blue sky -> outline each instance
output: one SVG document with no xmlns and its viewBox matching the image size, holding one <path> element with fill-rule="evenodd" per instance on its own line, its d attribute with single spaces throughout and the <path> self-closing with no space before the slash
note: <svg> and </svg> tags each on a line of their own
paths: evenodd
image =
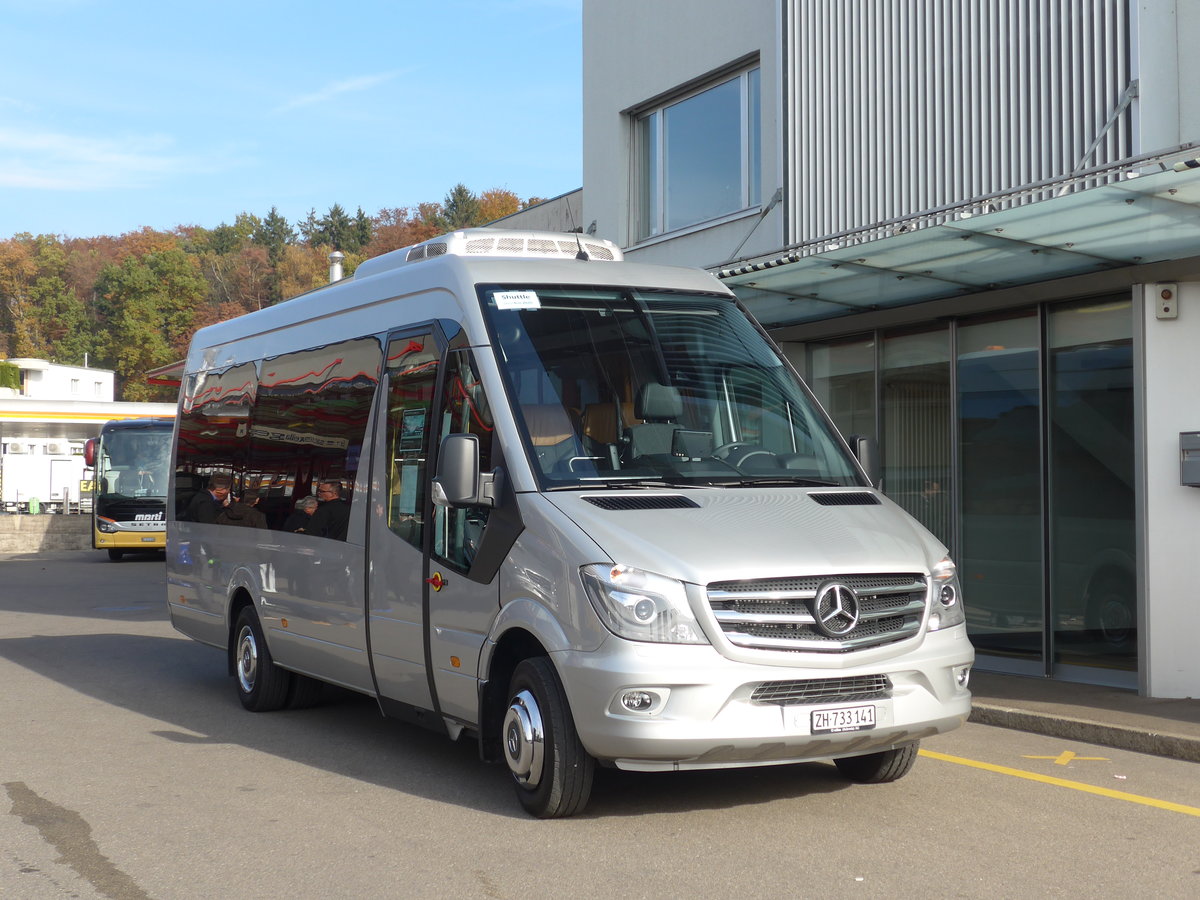
<svg viewBox="0 0 1200 900">
<path fill-rule="evenodd" d="M 264 216 L 273 205 L 293 223 L 315 208 L 319 216 L 336 202 L 352 213 L 440 200 L 460 181 L 476 192 L 503 186 L 523 198 L 554 196 L 581 186 L 581 0 L 363 0 L 345 3 L 263 0 L 147 3 L 140 0 L 0 0 L 0 240 L 23 231 L 81 237 L 184 225 L 217 226 L 244 211 Z"/>
</svg>

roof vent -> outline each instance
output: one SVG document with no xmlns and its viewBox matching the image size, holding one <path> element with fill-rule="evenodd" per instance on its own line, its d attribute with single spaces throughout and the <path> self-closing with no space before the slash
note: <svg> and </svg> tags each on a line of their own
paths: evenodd
<svg viewBox="0 0 1200 900">
<path fill-rule="evenodd" d="M 353 278 L 361 279 L 436 256 L 451 255 L 478 257 L 542 259 L 577 259 L 581 251 L 594 261 L 619 261 L 623 259 L 622 251 L 612 242 L 587 235 L 547 232 L 519 231 L 495 228 L 472 228 L 447 234 L 407 248 L 402 248 L 365 261 L 356 268 Z"/>
</svg>

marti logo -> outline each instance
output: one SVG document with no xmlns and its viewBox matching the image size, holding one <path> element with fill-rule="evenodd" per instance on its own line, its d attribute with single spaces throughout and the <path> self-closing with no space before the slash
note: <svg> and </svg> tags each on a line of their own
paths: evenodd
<svg viewBox="0 0 1200 900">
<path fill-rule="evenodd" d="M 137 514 L 133 520 L 137 522 L 150 522 L 161 521 L 163 518 L 163 513 L 159 512 L 160 513 L 148 514 Z"/>
</svg>

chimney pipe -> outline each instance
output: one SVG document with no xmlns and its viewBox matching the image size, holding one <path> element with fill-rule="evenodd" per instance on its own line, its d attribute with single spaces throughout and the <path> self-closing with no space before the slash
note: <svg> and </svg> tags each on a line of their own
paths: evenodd
<svg viewBox="0 0 1200 900">
<path fill-rule="evenodd" d="M 329 283 L 334 283 L 343 279 L 343 268 L 342 263 L 344 259 L 344 254 L 336 250 L 329 254 L 328 259 L 330 264 L 329 269 Z"/>
</svg>

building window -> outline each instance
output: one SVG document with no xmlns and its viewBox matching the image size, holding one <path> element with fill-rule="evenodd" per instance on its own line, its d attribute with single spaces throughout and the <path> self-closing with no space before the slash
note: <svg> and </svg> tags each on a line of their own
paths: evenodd
<svg viewBox="0 0 1200 900">
<path fill-rule="evenodd" d="M 80 379 L 70 379 L 70 394 L 76 395 L 80 393 Z"/>
<path fill-rule="evenodd" d="M 760 69 L 754 68 L 671 102 L 640 113 L 637 120 L 638 155 L 641 170 L 638 232 L 640 240 L 717 218 L 757 205 L 761 191 L 760 110 Z"/>
</svg>

